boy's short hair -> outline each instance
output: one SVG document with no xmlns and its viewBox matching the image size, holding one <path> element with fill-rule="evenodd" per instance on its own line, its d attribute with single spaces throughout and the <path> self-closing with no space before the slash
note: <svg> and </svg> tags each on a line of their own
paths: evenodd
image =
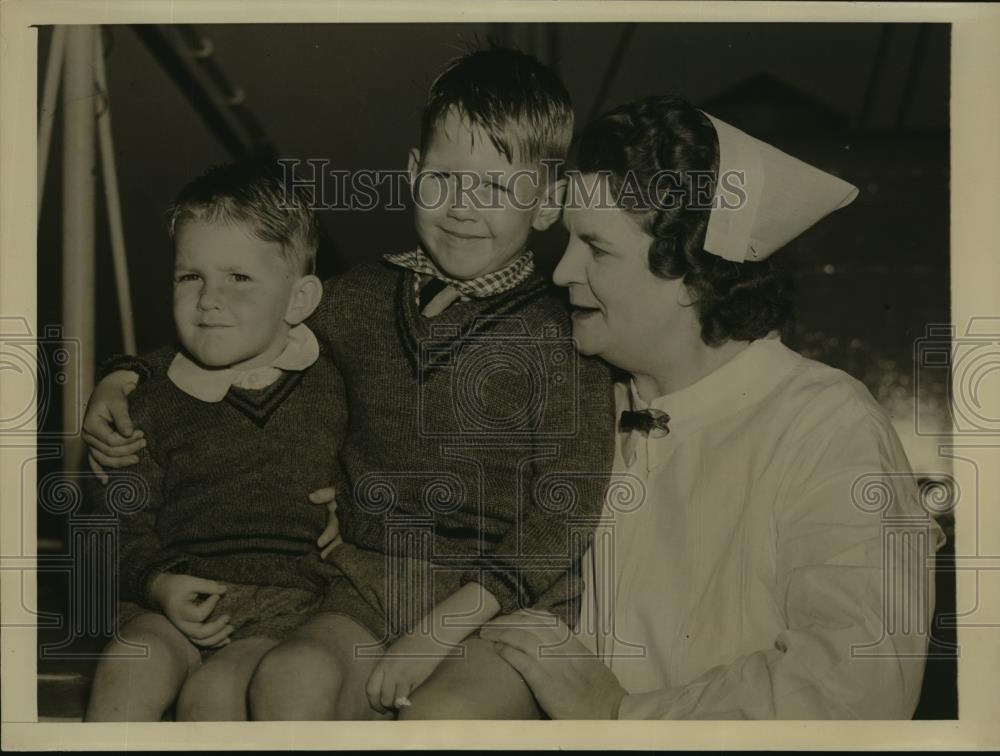
<svg viewBox="0 0 1000 756">
<path fill-rule="evenodd" d="M 434 129 L 454 109 L 463 118 L 486 133 L 494 147 L 512 163 L 516 158 L 527 163 L 540 163 L 545 159 L 564 161 L 572 138 L 574 118 L 570 97 L 563 83 L 554 71 L 533 57 L 516 50 L 491 45 L 490 49 L 476 50 L 452 61 L 433 83 L 421 118 L 421 150 L 426 151 Z"/>
<path fill-rule="evenodd" d="M 180 225 L 189 219 L 217 223 L 245 223 L 260 240 L 281 243 L 283 259 L 300 275 L 314 274 L 319 237 L 319 223 L 311 208 L 311 196 L 307 188 L 286 182 L 283 168 L 275 161 L 247 160 L 214 166 L 196 179 L 184 186 L 177 196 L 169 212 L 169 235 L 173 241 Z"/>
</svg>

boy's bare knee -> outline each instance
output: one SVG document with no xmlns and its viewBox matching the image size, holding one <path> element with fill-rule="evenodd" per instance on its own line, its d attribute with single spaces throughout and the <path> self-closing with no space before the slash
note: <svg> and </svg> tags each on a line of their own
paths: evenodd
<svg viewBox="0 0 1000 756">
<path fill-rule="evenodd" d="M 109 642 L 103 652 L 103 658 L 134 661 L 144 653 L 150 659 L 158 657 L 189 672 L 197 668 L 200 663 L 200 655 L 196 648 L 162 615 L 149 613 L 141 615 L 129 622 L 120 630 L 118 638 Z"/>
<path fill-rule="evenodd" d="M 181 691 L 176 702 L 175 717 L 177 721 L 197 721 L 205 719 L 203 711 L 205 700 L 200 690 L 191 685 L 195 678 L 191 678 Z"/>
<path fill-rule="evenodd" d="M 474 638 L 463 642 L 465 652 L 463 656 L 445 660 L 432 676 L 410 696 L 412 706 L 400 710 L 398 718 L 404 720 L 435 720 L 506 719 L 515 720 L 538 719 L 539 713 L 532 694 L 518 674 L 496 654 L 491 644 Z"/>
<path fill-rule="evenodd" d="M 131 643 L 139 642 L 143 639 L 151 636 L 162 637 L 174 632 L 179 632 L 164 615 L 156 613 L 145 613 L 139 615 L 124 625 L 119 632 L 119 637 Z"/>
<path fill-rule="evenodd" d="M 200 665 L 200 655 L 191 643 L 162 615 L 146 614 L 133 619 L 121 628 L 117 638 L 106 644 L 96 670 L 86 713 L 86 721 L 156 721 L 171 703 L 187 677 Z"/>
<path fill-rule="evenodd" d="M 336 687 L 344 672 L 340 661 L 321 645 L 307 641 L 290 641 L 277 646 L 263 657 L 254 674 L 250 688 L 275 685 L 281 687 L 291 686 L 300 687 L 308 684 L 314 687 Z"/>
<path fill-rule="evenodd" d="M 438 684 L 416 690 L 410 697 L 413 705 L 399 710 L 397 719 L 402 720 L 461 720 L 489 718 L 491 712 L 485 710 L 476 704 L 467 691 L 458 686 Z"/>
<path fill-rule="evenodd" d="M 271 638 L 249 637 L 234 641 L 211 657 L 189 679 L 182 690 L 178 703 L 178 719 L 203 721 L 241 721 L 247 719 L 247 705 L 248 687 L 253 673 L 260 660 L 275 643 Z"/>
<path fill-rule="evenodd" d="M 229 719 L 227 703 L 231 694 L 232 686 L 230 682 L 214 672 L 208 667 L 202 667 L 191 676 L 181 690 L 176 706 L 176 720 L 181 721 L 212 721 Z"/>
<path fill-rule="evenodd" d="M 301 640 L 286 642 L 274 648 L 264 656 L 255 671 L 249 687 L 249 701 L 252 719 L 301 719 L 334 718 L 345 671 L 336 656 L 328 652 L 321 644 Z"/>
</svg>

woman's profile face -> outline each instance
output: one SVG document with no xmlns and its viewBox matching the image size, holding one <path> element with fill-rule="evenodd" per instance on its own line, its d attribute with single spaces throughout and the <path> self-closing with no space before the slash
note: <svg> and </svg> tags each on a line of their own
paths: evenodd
<svg viewBox="0 0 1000 756">
<path fill-rule="evenodd" d="M 682 282 L 657 277 L 648 269 L 647 254 L 653 238 L 640 227 L 636 217 L 613 205 L 606 177 L 588 174 L 571 178 L 563 219 L 570 236 L 567 248 L 553 275 L 555 284 L 568 288 L 572 312 L 573 335 L 582 354 L 596 355 L 629 372 L 640 373 L 656 358 L 659 345 L 665 343 L 679 323 Z"/>
</svg>

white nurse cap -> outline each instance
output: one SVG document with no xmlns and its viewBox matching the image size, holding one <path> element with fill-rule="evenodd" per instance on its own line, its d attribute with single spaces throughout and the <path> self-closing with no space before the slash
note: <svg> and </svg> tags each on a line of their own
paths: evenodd
<svg viewBox="0 0 1000 756">
<path fill-rule="evenodd" d="M 859 190 L 851 184 L 801 161 L 704 112 L 717 131 L 720 153 L 718 178 L 713 207 L 710 214 L 704 248 L 707 252 L 737 262 L 762 260 L 802 233 L 831 212 L 851 204 Z M 726 197 L 720 206 L 720 192 L 725 185 L 730 192 L 741 183 L 733 174 L 742 174 L 742 189 L 746 201 L 737 202 L 736 193 Z"/>
</svg>

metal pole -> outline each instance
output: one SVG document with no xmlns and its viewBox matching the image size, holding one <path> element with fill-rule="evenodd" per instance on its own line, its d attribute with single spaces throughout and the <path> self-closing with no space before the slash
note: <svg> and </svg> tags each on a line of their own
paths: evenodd
<svg viewBox="0 0 1000 756">
<path fill-rule="evenodd" d="M 63 385 L 63 424 L 65 432 L 75 435 L 82 408 L 75 406 L 78 397 L 89 397 L 93 385 L 95 344 L 94 288 L 95 282 L 95 186 L 94 43 L 95 26 L 72 26 L 67 31 L 63 94 L 64 133 L 63 138 L 63 291 L 62 314 L 65 338 L 76 340 L 79 345 L 79 364 L 66 369 L 67 379 Z M 81 462 L 82 445 L 78 436 L 67 443 L 66 458 L 68 466 L 74 467 Z"/>
<path fill-rule="evenodd" d="M 205 123 L 236 158 L 251 157 L 254 152 L 254 140 L 233 110 L 226 98 L 233 91 L 221 92 L 216 84 L 206 72 L 196 56 L 180 38 L 177 29 L 167 25 L 138 24 L 132 27 L 166 72 L 178 85 L 181 91 L 190 101 Z"/>
<path fill-rule="evenodd" d="M 882 25 L 877 47 L 874 55 L 869 77 L 859 115 L 858 128 L 866 128 L 871 126 L 870 120 L 876 97 L 876 91 L 882 75 L 891 41 L 893 29 L 892 24 L 887 24 Z"/>
<path fill-rule="evenodd" d="M 100 96 L 95 99 L 102 181 L 107 209 L 114 270 L 124 351 L 129 354 L 137 354 L 132 303 L 131 299 L 119 188 L 117 178 L 111 126 L 110 101 L 100 33 L 94 35 L 95 45 L 95 60 L 97 88 Z"/>
<path fill-rule="evenodd" d="M 62 72 L 65 49 L 66 26 L 55 26 L 52 33 L 44 83 L 42 104 L 39 116 L 37 191 L 37 212 L 39 220 L 46 176 L 48 157 L 54 123 L 55 108 L 59 90 L 59 78 Z"/>
<path fill-rule="evenodd" d="M 906 119 L 909 114 L 916 91 L 916 87 L 929 40 L 930 30 L 930 24 L 924 23 L 919 26 L 913 49 L 910 63 L 898 106 L 894 127 L 898 130 L 903 129 Z"/>
</svg>

